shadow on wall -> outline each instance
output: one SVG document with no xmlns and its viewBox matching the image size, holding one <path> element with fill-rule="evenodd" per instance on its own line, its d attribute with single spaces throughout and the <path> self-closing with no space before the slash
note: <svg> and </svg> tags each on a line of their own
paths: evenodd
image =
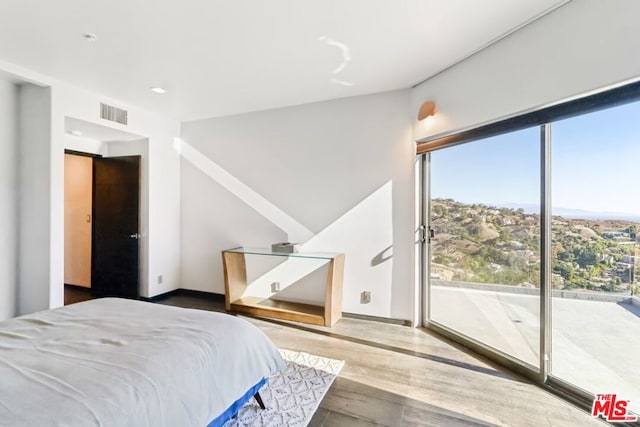
<svg viewBox="0 0 640 427">
<path fill-rule="evenodd" d="M 328 260 L 318 259 L 272 257 L 246 254 L 245 256 L 247 279 L 249 286 L 243 296 L 247 296 L 276 299 L 278 300 L 308 304 L 323 304 L 325 299 L 325 287 L 318 285 L 326 283 L 328 272 Z M 276 266 L 266 267 L 274 258 L 285 260 Z M 272 289 L 272 285 L 277 285 L 277 289 Z"/>
<path fill-rule="evenodd" d="M 390 245 L 375 256 L 371 261 L 371 266 L 374 267 L 387 261 L 391 259 L 393 256 L 392 250 L 393 246 L 391 245 Z"/>
<path fill-rule="evenodd" d="M 324 286 L 318 287 L 318 283 L 325 283 L 328 272 L 328 259 L 268 257 L 260 255 L 245 254 L 248 286 L 243 296 L 252 296 L 266 298 L 275 297 L 277 293 L 278 299 L 303 303 L 320 305 L 324 304 Z M 284 261 L 271 266 L 266 265 L 275 258 Z M 274 283 L 278 284 L 278 292 L 271 289 Z"/>
<path fill-rule="evenodd" d="M 189 162 L 287 234 L 289 241 L 299 242 L 301 252 L 341 252 L 346 254 L 343 293 L 343 311 L 374 313 L 378 315 L 390 315 L 391 288 L 393 267 L 392 258 L 393 225 L 392 216 L 392 180 L 388 181 L 321 231 L 315 234 L 303 225 L 209 159 L 184 141 L 176 140 L 176 150 Z M 327 269 L 327 260 L 291 258 L 284 262 L 277 264 L 249 282 L 246 295 L 265 297 L 272 297 L 271 286 L 272 282 L 279 282 L 282 295 L 293 301 L 323 305 L 325 280 L 315 281 L 316 288 L 312 291 L 310 285 L 299 286 L 301 279 L 310 275 L 317 278 L 315 271 L 322 271 L 326 279 Z M 360 294 L 362 290 L 369 290 L 376 296 L 369 305 L 359 306 Z M 283 290 L 297 282 L 296 289 Z"/>
<path fill-rule="evenodd" d="M 289 215 L 211 160 L 193 147 L 178 138 L 174 139 L 174 148 L 181 156 L 206 175 L 230 192 L 268 220 L 281 229 L 286 232 L 289 237 L 290 241 L 302 242 L 312 237 L 314 233 Z"/>
<path fill-rule="evenodd" d="M 392 219 L 391 210 L 392 184 L 390 180 L 335 221 L 300 246 L 300 251 L 313 252 L 326 252 L 330 250 L 346 253 L 343 291 L 345 311 L 354 310 L 348 308 L 351 300 L 359 302 L 359 294 L 365 289 L 377 294 L 377 299 L 367 306 L 379 312 L 388 312 L 391 295 L 391 288 L 393 265 L 389 262 L 392 258 Z M 307 260 L 296 258 L 291 258 L 269 270 L 262 276 L 250 282 L 247 291 L 250 295 L 266 297 L 271 295 L 270 284 L 275 281 L 280 282 L 283 289 L 316 269 L 322 268 L 326 278 L 327 262 L 323 260 Z M 310 299 L 310 286 L 300 287 L 300 293 L 288 292 L 287 297 L 294 301 L 323 305 L 324 301 L 324 280 L 321 287 L 316 288 L 316 292 L 311 292 L 316 298 Z"/>
</svg>

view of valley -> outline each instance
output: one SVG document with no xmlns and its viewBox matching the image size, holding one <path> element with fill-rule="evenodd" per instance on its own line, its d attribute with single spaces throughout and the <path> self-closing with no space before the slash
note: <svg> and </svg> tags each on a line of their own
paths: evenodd
<svg viewBox="0 0 640 427">
<path fill-rule="evenodd" d="M 537 288 L 540 282 L 540 214 L 526 213 L 523 208 L 496 207 L 480 204 L 466 204 L 450 199 L 432 199 L 432 211 L 431 225 L 435 233 L 431 246 L 431 279 L 448 282 L 465 282 Z M 552 215 L 552 286 L 557 290 L 592 291 L 636 295 L 637 285 L 635 280 L 639 265 L 635 261 L 640 249 L 636 233 L 640 223 L 621 219 L 578 219 Z"/>
</svg>

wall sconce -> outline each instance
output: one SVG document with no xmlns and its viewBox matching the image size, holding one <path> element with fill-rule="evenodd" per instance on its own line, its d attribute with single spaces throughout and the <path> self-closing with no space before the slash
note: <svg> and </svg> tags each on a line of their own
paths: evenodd
<svg viewBox="0 0 640 427">
<path fill-rule="evenodd" d="M 420 121 L 426 118 L 435 114 L 436 110 L 435 102 L 431 101 L 425 101 L 421 106 L 418 113 L 418 120 Z"/>
</svg>

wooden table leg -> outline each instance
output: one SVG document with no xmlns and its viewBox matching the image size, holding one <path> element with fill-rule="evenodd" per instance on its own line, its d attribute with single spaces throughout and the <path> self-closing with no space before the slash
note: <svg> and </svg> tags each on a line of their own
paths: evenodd
<svg viewBox="0 0 640 427">
<path fill-rule="evenodd" d="M 325 300 L 325 326 L 332 326 L 342 317 L 342 292 L 344 269 L 344 254 L 339 254 L 330 261 L 327 278 Z"/>
<path fill-rule="evenodd" d="M 246 267 L 245 256 L 243 253 L 229 252 L 222 252 L 225 287 L 225 307 L 228 312 L 232 302 L 242 298 L 247 287 Z"/>
</svg>

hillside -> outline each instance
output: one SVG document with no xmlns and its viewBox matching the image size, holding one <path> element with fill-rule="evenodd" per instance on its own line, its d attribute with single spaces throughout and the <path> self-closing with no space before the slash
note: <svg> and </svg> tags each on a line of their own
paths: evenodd
<svg viewBox="0 0 640 427">
<path fill-rule="evenodd" d="M 432 204 L 432 217 L 431 226 L 436 233 L 431 245 L 431 277 L 436 279 L 534 287 L 539 287 L 540 267 L 540 216 L 536 214 L 526 214 L 523 209 L 500 208 L 479 204 L 465 204 L 449 199 L 433 199 Z M 552 216 L 552 247 L 553 287 L 557 289 L 573 289 L 596 290 L 606 292 L 629 292 L 634 282 L 634 264 L 639 248 L 636 235 L 639 223 L 615 219 L 607 220 L 573 219 Z"/>
</svg>

